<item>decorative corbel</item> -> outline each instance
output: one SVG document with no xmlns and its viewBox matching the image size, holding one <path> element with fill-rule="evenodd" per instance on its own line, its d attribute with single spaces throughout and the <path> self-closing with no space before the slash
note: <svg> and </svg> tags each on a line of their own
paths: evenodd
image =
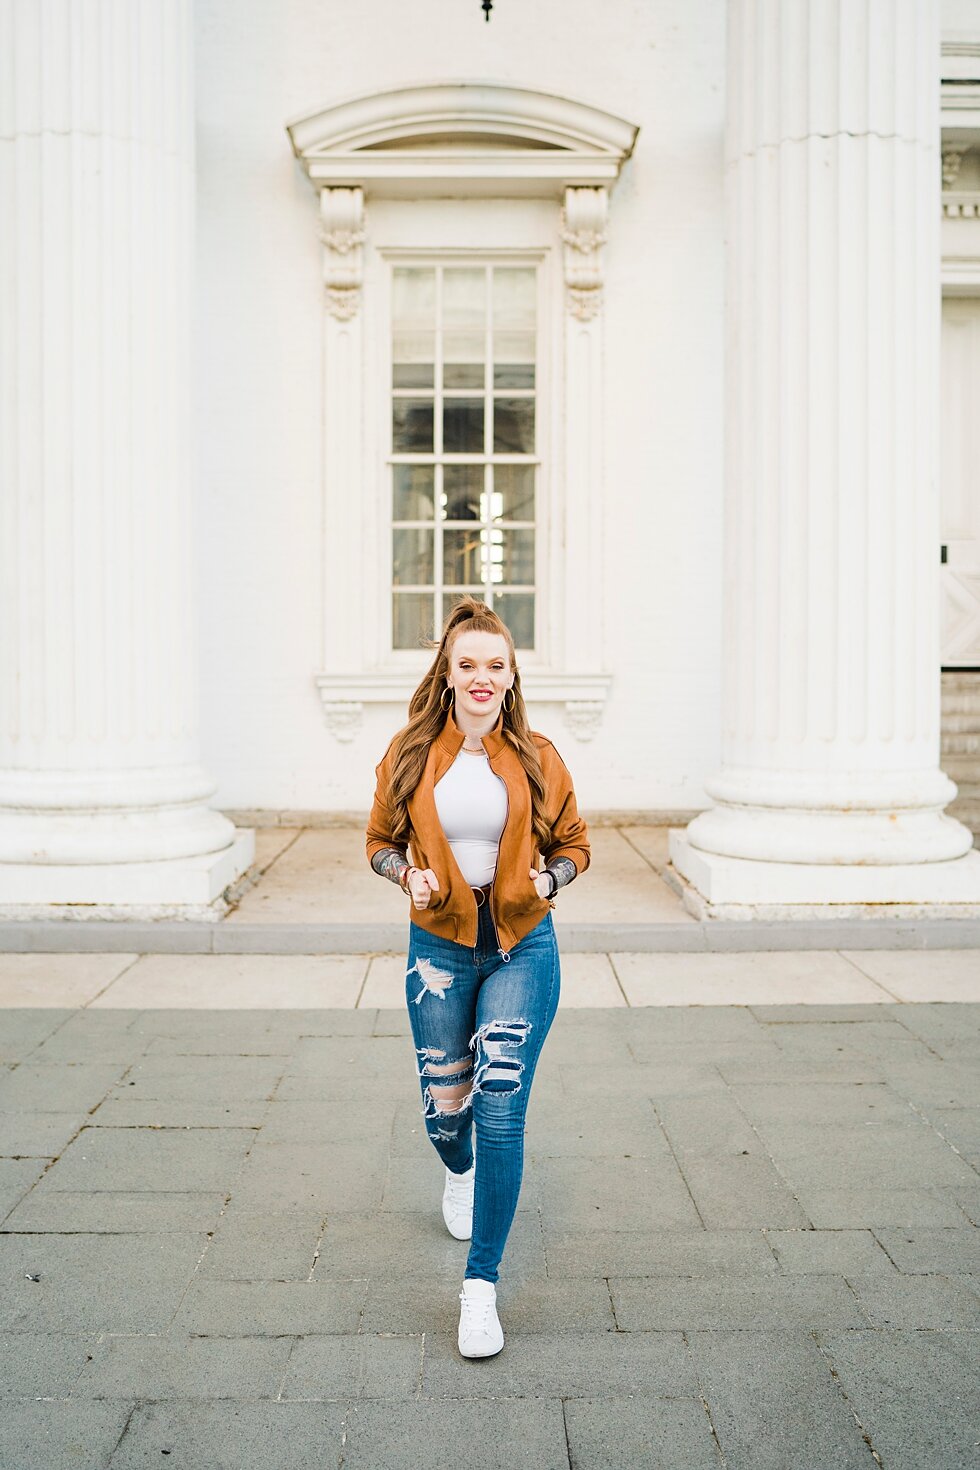
<svg viewBox="0 0 980 1470">
<path fill-rule="evenodd" d="M 954 147 L 943 147 L 941 156 L 942 162 L 942 190 L 953 190 L 956 185 L 962 159 L 966 150 Z"/>
<path fill-rule="evenodd" d="M 602 307 L 602 267 L 601 250 L 606 238 L 605 230 L 607 218 L 608 194 L 604 187 L 570 187 L 565 190 L 560 233 L 565 246 L 564 266 L 568 311 L 580 321 L 591 321 Z"/>
<path fill-rule="evenodd" d="M 329 313 L 340 321 L 350 321 L 359 311 L 363 271 L 364 212 L 362 188 L 327 187 L 320 190 L 321 227 L 320 238 L 323 248 L 323 272 Z"/>
</svg>

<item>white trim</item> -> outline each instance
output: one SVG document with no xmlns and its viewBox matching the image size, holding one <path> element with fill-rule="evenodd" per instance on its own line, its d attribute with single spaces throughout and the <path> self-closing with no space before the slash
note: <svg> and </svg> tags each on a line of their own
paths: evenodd
<svg viewBox="0 0 980 1470">
<path fill-rule="evenodd" d="M 294 151 L 314 184 L 360 186 L 370 196 L 408 194 L 419 197 L 451 187 L 455 194 L 538 194 L 559 197 L 567 185 L 612 185 L 633 148 L 638 127 L 594 107 L 547 93 L 487 82 L 459 82 L 412 87 L 356 98 L 296 119 L 286 126 Z"/>
<path fill-rule="evenodd" d="M 296 120 L 287 127 L 294 150 L 320 195 L 324 284 L 324 583 L 322 671 L 315 679 L 328 726 L 339 740 L 354 739 L 366 705 L 407 701 L 431 659 L 427 651 L 390 650 L 380 597 L 391 598 L 386 452 L 389 397 L 390 259 L 533 258 L 541 260 L 538 451 L 541 463 L 536 520 L 538 646 L 521 659 L 522 684 L 529 699 L 564 703 L 566 724 L 579 740 L 596 732 L 611 681 L 603 665 L 602 481 L 603 477 L 602 256 L 609 189 L 635 144 L 638 128 L 599 109 L 548 94 L 486 82 L 411 87 L 347 101 Z M 499 196 L 488 237 L 484 210 L 477 229 L 467 215 L 488 195 Z M 412 208 L 417 199 L 442 216 L 427 239 L 428 216 Z M 510 209 L 534 222 L 529 232 L 511 221 Z M 372 209 L 384 223 L 372 232 Z"/>
</svg>

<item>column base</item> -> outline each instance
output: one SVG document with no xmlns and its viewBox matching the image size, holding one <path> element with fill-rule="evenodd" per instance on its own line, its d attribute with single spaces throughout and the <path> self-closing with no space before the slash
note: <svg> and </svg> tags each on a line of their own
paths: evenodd
<svg viewBox="0 0 980 1470">
<path fill-rule="evenodd" d="M 229 908 L 223 893 L 253 864 L 255 849 L 254 830 L 238 830 L 232 843 L 220 851 L 183 858 L 144 862 L 67 865 L 0 863 L 0 921 L 25 921 L 49 918 L 74 920 L 120 918 L 132 920 L 161 918 L 220 919 Z"/>
<path fill-rule="evenodd" d="M 767 919 L 870 917 L 934 918 L 947 916 L 980 917 L 980 851 L 975 849 L 950 861 L 891 865 L 850 865 L 783 863 L 720 856 L 692 846 L 683 828 L 669 830 L 669 854 L 677 888 L 687 908 L 696 917 Z"/>
</svg>

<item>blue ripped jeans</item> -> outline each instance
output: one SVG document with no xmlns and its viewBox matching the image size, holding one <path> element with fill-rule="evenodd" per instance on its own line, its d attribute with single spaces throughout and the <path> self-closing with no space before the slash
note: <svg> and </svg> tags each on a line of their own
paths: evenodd
<svg viewBox="0 0 980 1470">
<path fill-rule="evenodd" d="M 473 1134 L 475 1124 L 476 1161 L 473 1230 L 464 1277 L 498 1281 L 498 1269 L 517 1206 L 523 1172 L 525 1114 L 537 1060 L 559 1004 L 560 961 L 551 911 L 509 951 L 509 961 L 500 954 L 488 898 L 479 905 L 476 949 L 431 935 L 411 922 L 405 995 L 415 1044 L 427 1134 L 448 1169 L 464 1174 L 474 1161 Z"/>
</svg>

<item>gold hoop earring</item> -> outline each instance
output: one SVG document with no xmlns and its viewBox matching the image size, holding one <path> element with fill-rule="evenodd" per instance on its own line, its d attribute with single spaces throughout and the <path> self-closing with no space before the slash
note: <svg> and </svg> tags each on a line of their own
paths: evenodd
<svg viewBox="0 0 980 1470">
<path fill-rule="evenodd" d="M 452 687 L 447 685 L 440 695 L 440 705 L 443 711 L 448 711 L 452 705 L 454 699 L 454 695 Z M 450 697 L 448 705 L 444 701 L 444 695 L 448 692 Z"/>
<path fill-rule="evenodd" d="M 512 712 L 516 705 L 516 695 L 512 687 L 504 693 L 502 704 L 504 710 L 508 713 Z M 506 696 L 507 692 L 510 692 L 512 697 L 512 702 L 510 706 L 506 706 Z"/>
</svg>

